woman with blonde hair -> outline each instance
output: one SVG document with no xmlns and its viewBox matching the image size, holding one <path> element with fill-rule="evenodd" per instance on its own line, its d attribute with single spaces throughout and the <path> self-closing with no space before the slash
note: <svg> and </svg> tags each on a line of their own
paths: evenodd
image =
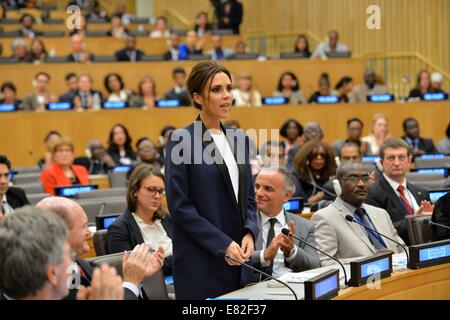
<svg viewBox="0 0 450 320">
<path fill-rule="evenodd" d="M 262 106 L 262 100 L 261 95 L 258 91 L 253 88 L 253 83 L 251 74 L 241 74 L 238 79 L 238 87 L 235 89 L 233 89 L 234 104 L 236 107 L 240 107 L 244 106 L 248 107 L 253 106 Z"/>
<path fill-rule="evenodd" d="M 391 137 L 388 127 L 388 120 L 386 116 L 382 113 L 378 113 L 374 115 L 372 122 L 372 134 L 361 138 L 361 142 L 367 142 L 370 146 L 369 150 L 371 150 L 371 154 L 378 155 L 380 147 L 384 142 L 386 140 Z"/>
</svg>

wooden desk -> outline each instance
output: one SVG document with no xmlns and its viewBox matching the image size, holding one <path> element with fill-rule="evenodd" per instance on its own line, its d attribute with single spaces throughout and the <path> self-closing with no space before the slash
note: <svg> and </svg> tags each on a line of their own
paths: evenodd
<svg viewBox="0 0 450 320">
<path fill-rule="evenodd" d="M 98 185 L 98 189 L 109 189 L 110 187 L 109 180 L 107 175 L 90 175 L 89 178 L 91 184 L 96 184 Z"/>
<path fill-rule="evenodd" d="M 436 266 L 417 270 L 408 270 L 404 272 L 399 272 L 393 273 L 391 277 L 381 280 L 380 290 L 374 289 L 370 289 L 366 286 L 348 288 L 340 291 L 335 300 L 450 300 L 450 264 Z"/>
<path fill-rule="evenodd" d="M 6 154 L 15 166 L 24 166 L 35 165 L 41 157 L 44 150 L 43 139 L 49 130 L 58 130 L 64 135 L 71 137 L 74 142 L 76 156 L 82 156 L 89 139 L 98 138 L 106 144 L 109 131 L 112 126 L 117 123 L 122 123 L 127 126 L 135 142 L 139 137 L 147 136 L 156 141 L 162 128 L 167 124 L 171 124 L 178 128 L 183 127 L 195 120 L 198 113 L 193 107 L 181 108 L 144 110 L 138 109 L 91 111 L 77 112 L 71 111 L 38 113 L 34 112 L 28 112 L 6 113 L 0 114 L 0 136 L 9 138 L 2 140 L 1 153 Z M 243 129 L 278 129 L 287 118 L 295 118 L 303 124 L 307 121 L 321 121 L 325 136 L 324 140 L 329 143 L 346 136 L 346 120 L 352 117 L 358 117 L 365 123 L 363 135 L 367 135 L 370 130 L 370 124 L 374 113 L 384 112 L 390 120 L 389 125 L 390 130 L 394 136 L 402 136 L 402 119 L 411 116 L 417 118 L 420 122 L 421 136 L 432 138 L 436 142 L 443 137 L 450 118 L 450 102 L 435 103 L 390 104 L 355 104 L 300 106 L 272 106 L 248 108 L 236 108 L 232 110 L 231 117 L 239 121 Z M 274 140 L 279 138 L 276 130 Z"/>
</svg>

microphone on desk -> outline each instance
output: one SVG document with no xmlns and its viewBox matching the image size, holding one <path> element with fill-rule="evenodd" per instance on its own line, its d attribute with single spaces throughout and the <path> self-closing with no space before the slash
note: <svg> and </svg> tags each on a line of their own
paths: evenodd
<svg viewBox="0 0 450 320">
<path fill-rule="evenodd" d="M 442 224 L 436 223 L 432 221 L 429 219 L 424 219 L 423 222 L 424 224 L 433 225 L 440 227 L 445 228 L 450 230 L 450 227 Z"/>
<path fill-rule="evenodd" d="M 372 231 L 389 240 L 397 244 L 402 247 L 403 250 L 405 251 L 407 259 L 407 265 L 409 266 L 410 261 L 408 252 L 404 245 L 403 245 L 397 241 L 389 237 L 370 227 L 366 225 L 355 220 L 353 216 L 349 215 L 346 215 L 345 218 L 347 221 L 356 223 Z"/>
<path fill-rule="evenodd" d="M 342 267 L 345 279 L 345 285 L 348 285 L 348 279 L 346 271 L 343 264 L 337 259 L 321 250 L 313 246 L 304 240 L 298 237 L 291 233 L 289 229 L 285 228 L 284 227 L 281 231 L 284 235 L 292 237 L 304 244 L 314 249 L 323 254 L 331 259 L 335 261 Z"/>
<path fill-rule="evenodd" d="M 270 275 L 248 264 L 244 262 L 242 262 L 230 256 L 223 250 L 218 250 L 217 252 L 217 256 L 221 259 L 229 259 L 240 264 L 241 265 L 253 270 L 260 274 L 273 280 L 287 287 L 293 294 L 295 298 L 295 300 L 298 300 L 297 296 L 294 290 L 286 283 L 277 279 Z"/>
</svg>

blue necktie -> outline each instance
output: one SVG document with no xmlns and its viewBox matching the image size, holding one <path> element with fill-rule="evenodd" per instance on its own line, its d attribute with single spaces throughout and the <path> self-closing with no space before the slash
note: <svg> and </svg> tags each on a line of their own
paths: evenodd
<svg viewBox="0 0 450 320">
<path fill-rule="evenodd" d="M 386 248 L 386 246 L 380 236 L 373 231 L 365 227 L 366 232 L 370 241 L 372 244 L 377 250 L 382 248 Z M 368 216 L 368 215 L 364 208 L 357 208 L 355 211 L 355 215 L 357 215 L 360 219 L 362 223 L 375 230 L 376 230 Z"/>
</svg>

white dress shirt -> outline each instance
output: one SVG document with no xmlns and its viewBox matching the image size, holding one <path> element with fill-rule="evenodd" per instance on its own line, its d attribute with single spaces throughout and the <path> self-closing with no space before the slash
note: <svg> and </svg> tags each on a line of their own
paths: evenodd
<svg viewBox="0 0 450 320">
<path fill-rule="evenodd" d="M 285 266 L 285 260 L 290 263 L 293 260 L 297 253 L 297 247 L 298 246 L 294 245 L 290 253 L 289 257 L 285 257 L 283 252 L 280 247 L 274 259 L 272 276 L 276 278 L 279 277 L 288 272 L 292 272 L 293 270 Z M 266 261 L 264 258 L 264 249 L 266 248 L 267 244 L 268 233 L 270 228 L 270 224 L 269 220 L 273 217 L 270 217 L 259 211 L 261 218 L 262 231 L 263 247 L 260 254 L 260 261 L 262 266 L 267 268 L 270 264 L 270 261 Z M 274 226 L 275 236 L 279 234 L 283 228 L 289 228 L 283 208 L 278 215 L 274 217 L 277 220 Z"/>
<path fill-rule="evenodd" d="M 7 199 L 6 194 L 4 194 L 1 201 L 2 205 L 4 209 L 5 215 L 10 214 L 11 214 L 15 211 L 14 210 L 9 204 L 7 201 Z"/>
<path fill-rule="evenodd" d="M 168 236 L 162 224 L 160 219 L 156 219 L 152 225 L 146 223 L 138 216 L 134 213 L 132 213 L 132 217 L 133 216 L 140 230 L 145 243 L 150 245 L 150 248 L 155 251 L 158 249 L 159 245 L 162 245 L 164 252 L 165 257 L 171 256 L 173 251 L 172 248 L 172 240 Z"/>
<path fill-rule="evenodd" d="M 238 202 L 239 184 L 239 172 L 237 163 L 227 139 L 225 135 L 222 131 L 220 134 L 211 134 L 212 137 L 228 169 L 229 174 L 232 184 L 236 199 Z"/>
<path fill-rule="evenodd" d="M 386 180 L 397 195 L 400 199 L 400 194 L 398 190 L 397 190 L 400 185 L 403 185 L 405 192 L 406 198 L 414 210 L 414 213 L 418 211 L 420 207 L 413 195 L 407 187 L 406 180 L 407 179 L 403 179 L 403 183 L 400 184 L 397 182 L 388 177 L 384 172 L 383 175 Z"/>
</svg>

